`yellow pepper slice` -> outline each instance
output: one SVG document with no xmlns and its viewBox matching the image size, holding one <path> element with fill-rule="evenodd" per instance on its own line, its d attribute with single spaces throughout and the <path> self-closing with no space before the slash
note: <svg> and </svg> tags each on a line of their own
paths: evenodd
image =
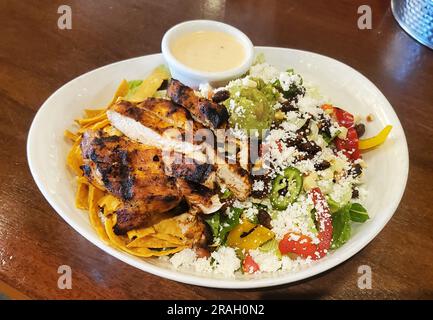
<svg viewBox="0 0 433 320">
<path fill-rule="evenodd" d="M 236 226 L 229 234 L 227 238 L 227 244 L 232 247 L 249 250 L 258 248 L 263 244 L 275 237 L 275 234 L 270 230 L 262 225 L 258 225 L 254 224 L 247 220 L 243 220 L 243 222 Z M 250 232 L 247 236 L 241 238 L 241 235 Z"/>
<path fill-rule="evenodd" d="M 360 139 L 359 142 L 359 148 L 360 150 L 364 150 L 372 148 L 377 146 L 383 143 L 386 139 L 390 132 L 392 128 L 392 126 L 390 125 L 386 125 L 376 136 L 366 139 Z"/>
<path fill-rule="evenodd" d="M 131 102 L 139 102 L 143 101 L 147 98 L 153 96 L 164 80 L 168 80 L 170 78 L 170 74 L 167 68 L 163 65 L 154 69 L 152 73 L 145 79 L 143 81 L 132 96 L 127 96 L 126 99 Z"/>
</svg>

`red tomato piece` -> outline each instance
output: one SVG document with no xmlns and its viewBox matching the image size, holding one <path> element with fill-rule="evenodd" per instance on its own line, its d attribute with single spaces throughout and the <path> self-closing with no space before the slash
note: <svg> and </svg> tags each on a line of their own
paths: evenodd
<svg viewBox="0 0 433 320">
<path fill-rule="evenodd" d="M 321 191 L 320 188 L 314 188 L 310 190 L 310 191 L 316 212 L 316 219 L 318 223 L 319 227 L 319 232 L 318 237 L 320 241 L 317 247 L 317 254 L 311 258 L 315 259 L 319 259 L 326 255 L 327 250 L 330 248 L 332 240 L 333 229 L 332 224 L 332 219 L 329 207 L 326 200 Z"/>
<path fill-rule="evenodd" d="M 242 263 L 242 269 L 244 273 L 254 273 L 260 270 L 259 266 L 254 260 L 251 256 L 250 254 L 247 254 L 244 259 Z"/>
<path fill-rule="evenodd" d="M 283 239 L 279 243 L 279 249 L 282 254 L 294 253 L 304 258 L 306 258 L 309 256 L 313 257 L 315 252 L 317 251 L 317 246 L 312 243 L 312 239 L 308 236 L 292 232 L 285 234 Z"/>
<path fill-rule="evenodd" d="M 335 139 L 335 143 L 337 150 L 341 151 L 345 154 L 348 159 L 355 160 L 359 158 L 360 158 L 359 141 L 356 131 L 354 128 L 349 128 L 347 134 L 346 139 L 342 139 L 338 138 Z"/>
<path fill-rule="evenodd" d="M 343 126 L 347 128 L 350 128 L 354 126 L 354 116 L 350 113 L 339 108 L 335 107 L 334 108 L 334 113 L 338 123 L 339 123 L 340 126 Z"/>
</svg>

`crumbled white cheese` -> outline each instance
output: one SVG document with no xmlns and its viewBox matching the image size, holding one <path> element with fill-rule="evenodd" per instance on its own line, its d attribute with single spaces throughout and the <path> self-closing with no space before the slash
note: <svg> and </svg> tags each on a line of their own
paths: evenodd
<svg viewBox="0 0 433 320">
<path fill-rule="evenodd" d="M 282 263 L 278 257 L 272 252 L 262 252 L 259 250 L 250 250 L 249 253 L 253 259 L 259 266 L 260 273 L 261 272 L 274 272 L 281 268 Z"/>
<path fill-rule="evenodd" d="M 211 273 L 213 270 L 210 259 L 206 258 L 199 258 L 195 261 L 194 266 L 196 271 L 200 273 Z"/>
<path fill-rule="evenodd" d="M 272 230 L 276 235 L 276 239 L 281 239 L 289 232 L 293 232 L 302 234 L 310 236 L 313 240 L 313 242 L 317 239 L 316 234 L 312 233 L 312 229 L 310 213 L 313 207 L 313 201 L 308 197 L 303 196 L 305 195 L 300 195 L 299 200 L 294 203 L 289 205 L 284 211 L 279 211 L 277 217 L 271 221 Z"/>
<path fill-rule="evenodd" d="M 287 91 L 289 90 L 291 85 L 294 84 L 300 84 L 301 79 L 299 75 L 295 74 L 290 74 L 287 72 L 281 72 L 278 78 L 283 91 Z"/>
<path fill-rule="evenodd" d="M 291 272 L 297 272 L 311 265 L 312 261 L 310 257 L 306 258 L 308 259 L 303 259 L 299 257 L 298 258 L 294 260 L 290 258 L 287 256 L 283 256 L 281 262 L 282 266 L 281 267 L 282 271 Z"/>
<path fill-rule="evenodd" d="M 252 220 L 255 218 L 258 213 L 258 211 L 257 207 L 253 206 L 250 207 L 244 210 L 243 215 L 243 217 L 247 219 Z"/>
<path fill-rule="evenodd" d="M 214 272 L 221 274 L 227 277 L 234 277 L 234 272 L 240 268 L 241 262 L 239 258 L 238 258 L 234 249 L 229 247 L 220 247 L 218 250 L 213 252 L 211 256 L 214 260 L 213 266 L 214 268 Z"/>
<path fill-rule="evenodd" d="M 265 184 L 263 180 L 256 180 L 253 182 L 252 189 L 252 190 L 257 191 L 263 191 L 265 187 Z"/>
<path fill-rule="evenodd" d="M 278 77 L 280 73 L 280 71 L 273 66 L 272 66 L 267 63 L 260 63 L 262 64 L 258 64 L 254 65 L 250 68 L 249 75 L 254 78 L 258 78 L 262 79 L 265 83 L 267 83 L 275 81 Z"/>
<path fill-rule="evenodd" d="M 170 259 L 171 264 L 176 268 L 184 267 L 187 268 L 193 265 L 196 260 L 196 252 L 191 249 L 188 248 L 174 254 Z"/>
</svg>

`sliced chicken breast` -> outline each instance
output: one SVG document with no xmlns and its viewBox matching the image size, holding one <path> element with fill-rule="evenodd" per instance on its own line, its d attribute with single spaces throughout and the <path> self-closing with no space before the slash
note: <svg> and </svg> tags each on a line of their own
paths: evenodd
<svg viewBox="0 0 433 320">
<path fill-rule="evenodd" d="M 226 128 L 228 122 L 229 116 L 228 112 L 225 106 L 204 98 L 200 98 L 196 96 L 193 89 L 184 85 L 179 81 L 175 79 L 171 79 L 168 84 L 167 93 L 172 100 L 174 102 L 186 108 L 194 119 L 207 127 L 214 129 Z"/>
<path fill-rule="evenodd" d="M 173 112 L 160 111 L 159 115 L 166 112 L 169 116 L 162 118 L 157 115 L 153 105 L 153 113 L 147 110 L 148 106 L 153 104 L 156 99 L 151 99 L 152 103 L 148 104 L 147 100 L 138 105 L 125 101 L 121 101 L 112 106 L 107 112 L 107 116 L 113 126 L 128 137 L 143 144 L 155 147 L 164 150 L 173 150 L 190 156 L 197 159 L 202 162 L 206 162 L 206 157 L 203 153 L 203 146 L 189 141 L 185 141 L 185 129 L 172 125 L 175 123 L 179 124 L 179 119 L 184 118 L 183 111 L 179 111 L 181 108 L 174 106 L 169 100 L 159 99 L 162 103 L 159 105 L 165 105 L 167 109 L 173 107 Z"/>
<path fill-rule="evenodd" d="M 179 178 L 175 180 L 180 191 L 182 189 L 182 193 L 186 200 L 192 207 L 196 207 L 205 214 L 213 213 L 219 210 L 223 205 L 220 201 L 219 196 L 212 190 L 198 183 L 186 180 L 186 179 Z"/>
<path fill-rule="evenodd" d="M 85 175 L 89 180 L 94 181 L 127 204 L 128 208 L 133 208 L 135 212 L 142 214 L 147 213 L 159 213 L 169 211 L 179 204 L 182 198 L 174 179 L 165 175 L 161 151 L 155 148 L 146 147 L 130 140 L 125 137 L 113 136 L 103 136 L 99 132 L 89 131 L 84 133 L 81 145 L 84 163 L 82 168 Z"/>
<path fill-rule="evenodd" d="M 156 115 L 155 109 L 150 113 L 147 100 L 138 105 L 124 101 L 120 101 L 111 107 L 107 112 L 108 117 L 114 127 L 130 138 L 141 143 L 161 149 L 166 152 L 174 152 L 187 155 L 187 158 L 193 159 L 198 163 L 215 163 L 214 167 L 217 178 L 223 182 L 235 195 L 239 200 L 245 200 L 251 191 L 251 183 L 248 177 L 248 172 L 237 164 L 227 164 L 225 160 L 220 158 L 215 151 L 213 146 L 206 143 L 196 144 L 182 140 L 183 129 L 173 127 L 169 120 L 160 117 L 166 116 L 169 117 L 171 113 L 161 111 Z M 177 166 L 178 174 L 185 173 L 191 173 L 191 169 L 184 166 Z M 200 180 L 201 183 L 209 187 L 214 174 L 209 173 L 206 180 Z M 159 99 L 151 99 L 152 104 Z M 168 100 L 160 99 L 166 103 L 170 103 Z"/>
</svg>

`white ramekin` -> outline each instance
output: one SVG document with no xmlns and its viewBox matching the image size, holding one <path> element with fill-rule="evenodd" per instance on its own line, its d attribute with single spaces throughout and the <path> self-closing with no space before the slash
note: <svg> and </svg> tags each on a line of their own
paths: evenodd
<svg viewBox="0 0 433 320">
<path fill-rule="evenodd" d="M 253 62 L 254 54 L 254 49 L 251 41 L 243 32 L 236 28 L 227 24 L 210 20 L 191 20 L 176 25 L 167 31 L 163 37 L 161 45 L 163 55 L 169 67 L 172 77 L 189 86 L 197 87 L 201 84 L 209 83 L 210 85 L 217 86 L 222 85 L 232 79 L 238 77 L 247 72 Z M 235 37 L 243 46 L 245 50 L 245 58 L 240 66 L 226 71 L 218 72 L 205 72 L 193 69 L 179 62 L 172 54 L 170 48 L 172 41 L 183 34 L 200 30 L 215 31 L 219 31 L 227 33 Z"/>
</svg>

